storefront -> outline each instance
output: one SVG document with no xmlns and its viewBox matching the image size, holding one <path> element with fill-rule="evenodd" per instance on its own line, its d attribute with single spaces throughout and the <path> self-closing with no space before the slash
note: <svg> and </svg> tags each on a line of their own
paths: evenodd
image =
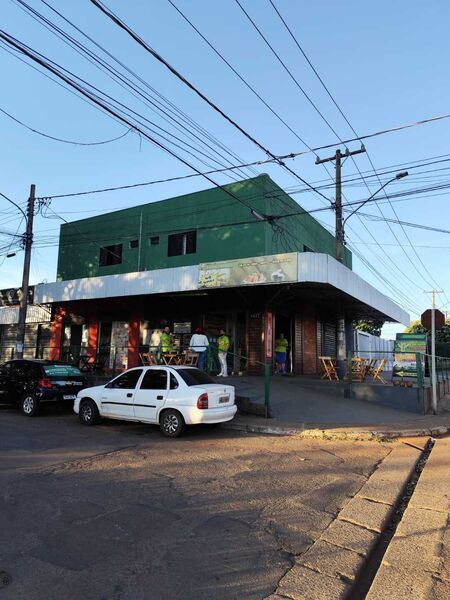
<svg viewBox="0 0 450 600">
<path fill-rule="evenodd" d="M 52 303 L 54 316 L 51 337 L 51 358 L 71 358 L 95 354 L 105 369 L 113 371 L 139 365 L 139 354 L 158 345 L 161 331 L 168 325 L 174 337 L 174 348 L 180 351 L 187 347 L 191 336 L 197 327 L 204 328 L 213 345 L 221 328 L 225 329 L 231 340 L 232 370 L 260 373 L 262 363 L 273 364 L 275 339 L 282 333 L 288 341 L 288 370 L 298 374 L 313 374 L 318 372 L 318 356 L 336 356 L 337 320 L 344 314 L 349 345 L 352 338 L 351 322 L 362 317 L 407 323 L 409 316 L 394 303 L 347 268 L 328 255 L 304 252 L 274 255 L 173 268 L 51 283 L 37 286 L 35 294 L 39 302 Z"/>
</svg>

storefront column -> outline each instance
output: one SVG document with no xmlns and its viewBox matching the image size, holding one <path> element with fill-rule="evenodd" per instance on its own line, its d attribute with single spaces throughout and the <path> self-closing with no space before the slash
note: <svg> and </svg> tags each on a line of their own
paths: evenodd
<svg viewBox="0 0 450 600">
<path fill-rule="evenodd" d="M 141 319 L 140 315 L 131 315 L 128 324 L 128 368 L 138 367 L 139 363 L 139 356 L 140 334 L 140 325 Z"/>
<path fill-rule="evenodd" d="M 339 378 L 343 379 L 345 375 L 346 344 L 346 332 L 345 315 L 341 310 L 338 314 L 337 323 L 337 370 Z"/>
<path fill-rule="evenodd" d="M 61 355 L 61 348 L 63 331 L 65 311 L 63 308 L 57 308 L 55 312 L 54 318 L 51 324 L 50 340 L 49 355 L 49 360 L 59 360 Z"/>
<path fill-rule="evenodd" d="M 293 367 L 293 374 L 302 374 L 303 370 L 303 361 L 302 324 L 302 316 L 297 313 L 294 318 L 294 338 L 292 342 L 291 341 L 292 346 L 293 360 L 292 359 Z"/>
<path fill-rule="evenodd" d="M 248 359 L 247 364 L 247 371 L 249 375 L 261 375 L 263 372 L 263 368 L 261 364 L 263 361 L 264 352 L 263 347 L 263 332 L 264 322 L 263 315 L 261 312 L 247 313 L 247 355 Z"/>
<path fill-rule="evenodd" d="M 97 351 L 98 337 L 99 327 L 98 318 L 95 314 L 95 316 L 89 316 L 88 321 L 87 351 L 89 354 L 95 355 Z"/>
<path fill-rule="evenodd" d="M 317 331 L 317 320 L 315 312 L 311 307 L 305 307 L 303 313 L 303 334 L 302 338 L 303 348 L 303 374 L 308 375 L 315 375 L 318 371 Z"/>
</svg>

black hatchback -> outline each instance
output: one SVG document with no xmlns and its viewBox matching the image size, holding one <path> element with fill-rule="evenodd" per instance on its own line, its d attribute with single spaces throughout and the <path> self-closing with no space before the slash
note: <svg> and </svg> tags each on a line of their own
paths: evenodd
<svg viewBox="0 0 450 600">
<path fill-rule="evenodd" d="M 18 403 L 23 413 L 28 416 L 34 416 L 38 411 L 41 403 L 64 401 L 73 403 L 77 394 L 86 384 L 85 378 L 77 367 L 60 361 L 16 359 L 7 362 L 0 366 L 0 403 L 7 402 Z"/>
</svg>

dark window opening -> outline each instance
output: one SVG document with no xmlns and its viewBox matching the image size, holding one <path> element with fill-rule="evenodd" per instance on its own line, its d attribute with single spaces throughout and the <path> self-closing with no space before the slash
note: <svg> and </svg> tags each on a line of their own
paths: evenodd
<svg viewBox="0 0 450 600">
<path fill-rule="evenodd" d="M 306 245 L 303 245 L 303 251 L 306 252 L 314 252 L 314 250 Z"/>
<path fill-rule="evenodd" d="M 138 248 L 139 246 L 139 241 L 138 239 L 134 239 L 129 242 L 129 247 L 132 248 Z"/>
<path fill-rule="evenodd" d="M 113 245 L 101 248 L 100 249 L 99 266 L 109 266 L 123 263 L 122 262 L 122 244 Z"/>
<path fill-rule="evenodd" d="M 173 234 L 168 236 L 168 256 L 176 256 L 181 255 L 192 254 L 196 252 L 196 230 L 177 234 Z"/>
<path fill-rule="evenodd" d="M 167 372 L 164 370 L 157 370 L 149 369 L 145 374 L 141 384 L 140 389 L 145 390 L 167 390 Z"/>
<path fill-rule="evenodd" d="M 149 241 L 150 245 L 158 245 L 160 240 L 159 236 L 153 236 L 149 238 Z"/>
</svg>

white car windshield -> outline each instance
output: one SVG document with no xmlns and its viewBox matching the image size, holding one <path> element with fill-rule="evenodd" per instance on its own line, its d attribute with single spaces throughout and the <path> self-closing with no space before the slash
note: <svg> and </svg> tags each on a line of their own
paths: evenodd
<svg viewBox="0 0 450 600">
<path fill-rule="evenodd" d="M 177 372 L 183 380 L 188 386 L 193 386 L 203 384 L 212 384 L 216 383 L 210 376 L 201 370 L 192 368 L 190 369 L 177 369 L 176 373 Z"/>
</svg>

